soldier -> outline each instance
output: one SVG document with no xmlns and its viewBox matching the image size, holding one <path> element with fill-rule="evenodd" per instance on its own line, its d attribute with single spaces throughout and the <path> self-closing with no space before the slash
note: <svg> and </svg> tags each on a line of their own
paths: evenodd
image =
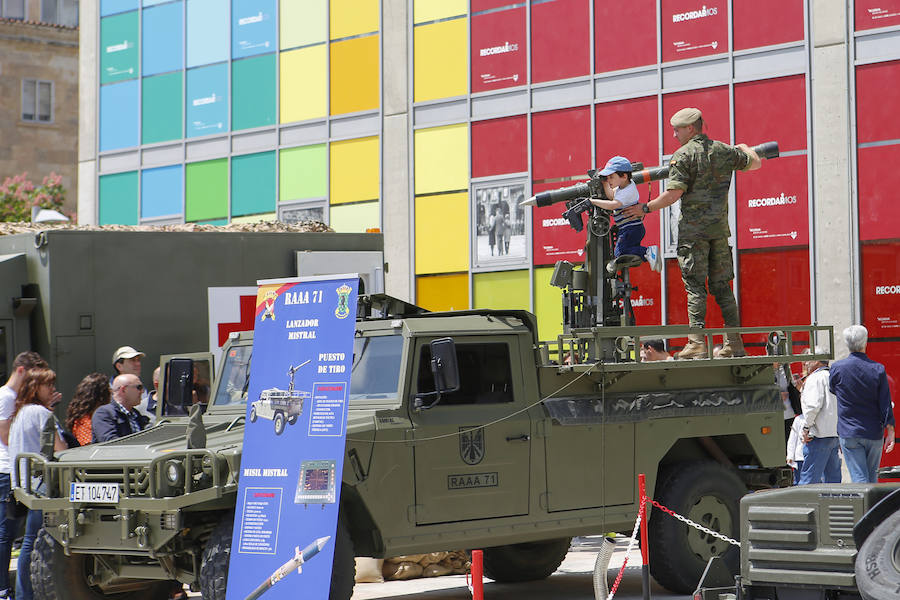
<svg viewBox="0 0 900 600">
<path fill-rule="evenodd" d="M 699 328 L 704 327 L 706 314 L 707 284 L 719 307 L 726 327 L 740 327 L 737 304 L 730 284 L 734 276 L 731 249 L 728 243 L 730 232 L 728 222 L 728 193 L 733 170 L 751 171 L 761 168 L 761 158 L 746 144 L 732 146 L 711 139 L 702 133 L 703 123 L 701 111 L 696 108 L 684 108 L 675 113 L 669 121 L 681 146 L 670 159 L 668 183 L 664 192 L 650 202 L 629 207 L 625 214 L 636 215 L 662 209 L 681 199 L 681 216 L 679 222 L 677 254 L 687 295 L 689 326 Z M 704 336 L 693 334 L 684 349 L 675 356 L 680 359 L 707 357 L 707 351 Z M 728 334 L 718 357 L 745 356 L 745 351 L 739 334 Z"/>
</svg>

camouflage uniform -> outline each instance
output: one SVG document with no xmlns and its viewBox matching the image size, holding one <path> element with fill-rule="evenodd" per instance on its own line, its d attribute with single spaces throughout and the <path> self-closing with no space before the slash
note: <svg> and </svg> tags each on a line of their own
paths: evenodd
<svg viewBox="0 0 900 600">
<path fill-rule="evenodd" d="M 728 243 L 730 232 L 728 222 L 728 193 L 733 171 L 746 169 L 751 163 L 751 157 L 741 149 L 710 139 L 704 134 L 697 134 L 676 151 L 670 161 L 667 190 L 683 190 L 679 225 L 677 255 L 686 291 L 689 323 L 693 327 L 705 327 L 708 279 L 710 293 L 714 296 L 721 310 L 725 326 L 735 327 L 740 325 L 737 305 L 730 284 L 734 277 L 731 248 Z"/>
</svg>

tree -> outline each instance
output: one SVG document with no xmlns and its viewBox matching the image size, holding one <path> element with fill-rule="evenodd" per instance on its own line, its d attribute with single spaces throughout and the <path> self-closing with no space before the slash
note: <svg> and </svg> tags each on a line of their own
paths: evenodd
<svg viewBox="0 0 900 600">
<path fill-rule="evenodd" d="M 52 172 L 49 176 L 44 177 L 40 186 L 36 186 L 27 177 L 27 173 L 5 178 L 0 188 L 0 222 L 30 222 L 32 207 L 52 209 L 62 212 L 65 196 L 65 190 L 61 182 L 62 176 Z M 68 214 L 71 219 L 74 215 Z"/>
</svg>

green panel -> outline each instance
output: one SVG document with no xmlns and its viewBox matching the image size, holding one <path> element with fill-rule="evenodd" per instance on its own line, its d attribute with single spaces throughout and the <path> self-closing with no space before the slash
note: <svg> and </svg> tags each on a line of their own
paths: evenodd
<svg viewBox="0 0 900 600">
<path fill-rule="evenodd" d="M 479 309 L 485 308 L 494 309 L 519 309 L 530 310 L 530 300 L 528 271 L 521 270 L 487 273 L 478 273 L 473 276 L 474 298 L 474 308 Z"/>
<path fill-rule="evenodd" d="M 223 226 L 228 224 L 228 218 L 219 219 L 200 221 L 198 221 L 195 223 L 204 225 Z"/>
<path fill-rule="evenodd" d="M 99 225 L 111 224 L 130 225 L 138 225 L 138 172 L 126 172 L 116 174 L 100 176 L 99 181 Z"/>
<path fill-rule="evenodd" d="M 232 201 L 231 208 L 231 217 L 271 212 L 275 211 L 276 202 L 275 195 L 275 151 L 234 157 L 231 164 L 232 173 L 231 194 Z"/>
<path fill-rule="evenodd" d="M 545 268 L 535 268 L 534 273 L 534 297 L 535 305 L 534 312 L 538 320 L 539 339 L 544 340 L 554 339 L 563 332 L 562 321 L 562 289 L 550 285 L 549 281 L 555 268 L 549 267 Z"/>
<path fill-rule="evenodd" d="M 227 158 L 209 161 L 187 164 L 185 168 L 185 221 L 198 221 L 227 218 L 228 201 Z"/>
<path fill-rule="evenodd" d="M 328 193 L 328 156 L 325 144 L 285 149 L 280 152 L 280 177 L 279 200 L 283 202 L 298 199 L 326 197 Z"/>
<path fill-rule="evenodd" d="M 237 130 L 276 124 L 276 81 L 277 63 L 275 53 L 262 56 L 235 61 L 232 66 L 233 71 L 232 88 L 232 129 Z"/>
<path fill-rule="evenodd" d="M 138 18 L 138 12 L 134 11 L 101 19 L 100 50 L 100 83 L 103 84 L 136 78 L 139 74 L 138 66 L 139 62 L 138 41 L 139 37 Z"/>
<path fill-rule="evenodd" d="M 183 104 L 182 81 L 182 71 L 167 74 L 144 78 L 142 92 L 142 143 L 147 144 L 178 139 L 182 138 L 182 110 Z"/>
</svg>

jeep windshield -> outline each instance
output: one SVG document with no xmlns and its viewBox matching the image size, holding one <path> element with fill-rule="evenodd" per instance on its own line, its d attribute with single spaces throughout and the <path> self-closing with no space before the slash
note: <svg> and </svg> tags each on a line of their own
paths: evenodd
<svg viewBox="0 0 900 600">
<path fill-rule="evenodd" d="M 241 404 L 246 402 L 250 370 L 250 363 L 252 352 L 252 345 L 231 346 L 224 358 L 220 381 L 214 402 L 216 406 Z"/>
<path fill-rule="evenodd" d="M 398 389 L 403 341 L 403 337 L 399 335 L 386 335 L 370 337 L 357 337 L 354 341 L 354 353 L 351 372 L 350 401 L 358 401 L 396 398 Z"/>
</svg>

